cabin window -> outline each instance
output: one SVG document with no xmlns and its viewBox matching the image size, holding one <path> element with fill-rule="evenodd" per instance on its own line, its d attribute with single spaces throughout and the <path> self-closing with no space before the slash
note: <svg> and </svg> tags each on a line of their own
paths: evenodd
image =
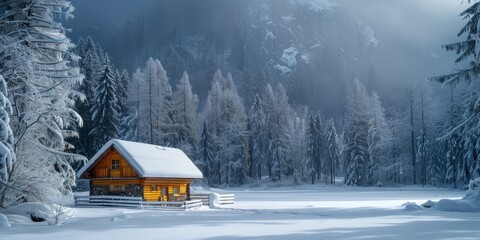
<svg viewBox="0 0 480 240">
<path fill-rule="evenodd" d="M 162 193 L 162 196 L 166 196 L 167 194 L 167 188 L 166 187 L 162 187 L 161 189 Z"/>
<path fill-rule="evenodd" d="M 157 189 L 155 185 L 151 185 L 150 188 L 151 191 L 157 191 Z"/>
<path fill-rule="evenodd" d="M 119 191 L 125 192 L 126 190 L 126 189 L 125 185 L 110 185 L 109 189 L 111 193 L 112 192 L 121 192 Z"/>
<path fill-rule="evenodd" d="M 175 194 L 179 194 L 179 188 L 178 187 L 174 187 L 173 191 L 174 189 L 173 193 Z"/>
<path fill-rule="evenodd" d="M 112 160 L 112 164 L 111 166 L 112 170 L 117 169 L 121 168 L 120 167 L 120 161 L 118 160 Z"/>
</svg>

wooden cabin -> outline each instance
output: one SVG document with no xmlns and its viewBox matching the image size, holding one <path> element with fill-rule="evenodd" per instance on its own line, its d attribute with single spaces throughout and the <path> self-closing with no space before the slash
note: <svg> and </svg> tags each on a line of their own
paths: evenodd
<svg viewBox="0 0 480 240">
<path fill-rule="evenodd" d="M 129 196 L 142 197 L 146 201 L 183 201 L 189 199 L 189 187 L 192 179 L 199 179 L 204 177 L 201 172 L 186 155 L 184 152 L 178 149 L 148 144 L 113 139 L 108 142 L 89 160 L 85 166 L 81 168 L 77 175 L 81 179 L 90 179 L 90 196 Z"/>
</svg>

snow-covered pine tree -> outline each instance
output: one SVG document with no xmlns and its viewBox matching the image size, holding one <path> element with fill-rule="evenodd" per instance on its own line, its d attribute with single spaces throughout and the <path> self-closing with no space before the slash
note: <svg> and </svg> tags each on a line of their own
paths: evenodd
<svg viewBox="0 0 480 240">
<path fill-rule="evenodd" d="M 443 183 L 445 179 L 444 177 L 445 173 L 444 164 L 445 166 L 445 160 L 444 156 L 442 156 L 444 152 L 444 147 L 445 145 L 443 141 L 436 141 L 432 144 L 433 146 L 433 151 L 431 151 L 432 156 L 428 158 L 427 167 L 426 172 L 427 170 L 427 184 L 429 184 L 433 186 L 441 186 Z"/>
<path fill-rule="evenodd" d="M 316 175 L 317 175 L 316 168 L 316 159 L 318 158 L 318 154 L 316 146 L 317 146 L 318 134 L 318 132 L 315 125 L 315 121 L 313 115 L 309 116 L 309 120 L 305 129 L 306 133 L 305 132 L 306 150 L 306 157 L 305 155 L 306 162 L 307 174 L 311 175 L 310 176 L 311 182 L 313 184 L 315 183 Z"/>
<path fill-rule="evenodd" d="M 198 159 L 195 163 L 202 171 L 206 180 L 209 185 L 218 181 L 218 172 L 217 174 L 218 169 L 214 161 L 215 160 L 214 153 L 215 150 L 214 147 L 213 139 L 209 132 L 206 124 L 203 124 L 202 132 L 201 133 L 198 151 Z"/>
<path fill-rule="evenodd" d="M 205 108 L 202 113 L 204 121 L 215 140 L 215 161 L 218 165 L 214 168 L 218 175 L 218 184 L 236 185 L 242 183 L 245 179 L 246 171 L 245 151 L 247 147 L 246 132 L 247 117 L 242 103 L 237 91 L 236 87 L 230 74 L 225 79 L 219 69 L 214 76 L 211 89 L 207 97 Z"/>
<path fill-rule="evenodd" d="M 196 143 L 197 141 L 196 136 L 197 132 L 196 127 L 197 103 L 198 101 L 196 96 L 192 92 L 192 87 L 191 87 L 188 74 L 184 72 L 182 77 L 178 83 L 176 87 L 176 91 L 174 93 L 173 112 L 173 116 L 176 130 L 176 133 L 173 146 L 177 147 L 183 150 L 188 156 L 192 157 L 196 150 Z"/>
<path fill-rule="evenodd" d="M 138 125 L 139 141 L 159 145 L 168 145 L 173 136 L 171 109 L 171 102 L 166 102 L 172 100 L 172 91 L 166 76 L 166 72 L 159 60 L 155 60 L 151 58 L 147 60 L 144 70 L 134 74 L 134 81 L 139 81 L 139 85 L 138 92 L 139 92 Z"/>
<path fill-rule="evenodd" d="M 427 137 L 425 117 L 424 101 L 424 97 L 422 93 L 421 106 L 421 118 L 420 133 L 418 137 L 417 138 L 417 147 L 416 158 L 420 163 L 420 179 L 423 186 L 427 185 L 427 164 L 429 156 L 431 157 L 430 150 L 430 143 Z"/>
<path fill-rule="evenodd" d="M 420 136 L 417 137 L 417 150 L 416 157 L 419 162 L 420 160 L 421 174 L 421 181 L 423 186 L 427 185 L 427 178 L 428 180 L 427 171 L 427 163 L 429 162 L 429 158 L 431 158 L 430 153 L 430 143 L 427 138 L 425 131 L 426 133 L 426 131 L 424 127 L 422 127 L 420 132 Z"/>
<path fill-rule="evenodd" d="M 455 51 L 458 56 L 454 63 L 469 62 L 463 65 L 467 67 L 451 74 L 431 78 L 445 85 L 455 85 L 463 81 L 471 85 L 471 88 L 478 89 L 479 83 L 478 78 L 480 70 L 480 42 L 478 36 L 480 32 L 479 20 L 480 18 L 480 1 L 467 1 L 470 2 L 475 2 L 459 15 L 468 22 L 465 25 L 458 34 L 458 36 L 466 36 L 466 40 L 442 46 L 448 51 Z M 480 94 L 473 93 L 468 103 L 462 121 L 453 128 L 446 134 L 453 134 L 461 130 L 461 137 L 465 139 L 464 143 L 466 157 L 465 161 L 472 162 L 471 169 L 463 172 L 472 172 L 470 178 L 480 175 L 480 166 L 478 158 L 478 154 L 480 151 L 480 142 L 477 137 L 472 138 L 464 134 L 468 133 L 478 135 L 478 130 L 480 126 L 479 116 L 480 110 Z M 450 149 L 447 177 L 450 181 L 454 180 L 456 164 L 453 163 L 461 159 L 453 160 L 454 155 Z M 469 164 L 462 164 L 462 167 L 468 167 Z"/>
<path fill-rule="evenodd" d="M 118 118 L 122 119 L 127 116 L 129 111 L 128 106 L 128 88 L 130 80 L 129 74 L 127 70 L 123 69 L 121 73 L 119 75 L 117 83 L 118 87 L 117 88 L 117 94 L 119 101 L 120 113 L 120 117 Z"/>
<path fill-rule="evenodd" d="M 265 156 L 264 152 L 265 146 L 265 115 L 263 107 L 263 102 L 259 95 L 256 94 L 252 105 L 249 112 L 248 119 L 249 133 L 248 131 L 250 146 L 250 156 L 251 160 L 250 164 L 249 173 L 250 177 L 254 179 L 261 179 L 262 174 L 262 170 L 265 165 Z"/>
<path fill-rule="evenodd" d="M 262 99 L 264 103 L 265 121 L 265 128 L 266 132 L 265 141 L 265 148 L 264 153 L 266 154 L 265 159 L 266 159 L 265 168 L 267 169 L 268 175 L 271 180 L 273 177 L 273 167 L 274 157 L 271 150 L 273 144 L 275 140 L 275 134 L 274 136 L 275 127 L 274 123 L 275 113 L 276 108 L 275 105 L 275 95 L 272 88 L 270 84 L 267 84 L 264 91 Z"/>
<path fill-rule="evenodd" d="M 13 147 L 14 143 L 13 132 L 9 125 L 10 121 L 10 115 L 12 114 L 13 110 L 9 100 L 7 96 L 7 87 L 5 79 L 0 74 L 0 209 L 7 207 L 8 203 L 8 197 L 6 193 L 7 188 L 11 187 L 11 174 L 13 169 L 13 165 L 16 159 Z"/>
<path fill-rule="evenodd" d="M 244 107 L 232 77 L 229 72 L 225 80 L 223 88 L 222 101 L 220 102 L 222 115 L 221 119 L 226 123 L 225 131 L 220 135 L 218 135 L 219 145 L 218 153 L 222 159 L 225 159 L 226 163 L 226 184 L 231 185 L 237 185 L 242 183 L 245 181 L 246 171 L 245 163 L 246 135 L 246 128 L 247 118 Z"/>
<path fill-rule="evenodd" d="M 213 164 L 209 166 L 209 174 L 213 184 L 222 184 L 222 177 L 224 173 L 220 170 L 223 159 L 220 159 L 217 153 L 218 145 L 218 135 L 223 131 L 225 122 L 220 121 L 221 108 L 220 107 L 220 101 L 222 97 L 222 89 L 221 85 L 224 80 L 223 76 L 218 69 L 213 78 L 210 91 L 208 92 L 206 103 L 201 115 L 202 115 L 203 121 L 207 128 L 209 133 L 212 138 L 212 142 L 211 147 L 214 151 L 213 158 Z"/>
<path fill-rule="evenodd" d="M 372 185 L 376 184 L 380 181 L 385 181 L 387 176 L 385 170 L 394 164 L 392 161 L 388 161 L 391 155 L 391 151 L 390 150 L 392 137 L 390 128 L 385 118 L 384 110 L 382 106 L 377 93 L 373 91 L 370 98 L 370 127 L 368 133 L 368 148 L 369 158 L 367 168 L 368 184 Z"/>
<path fill-rule="evenodd" d="M 95 95 L 91 109 L 93 128 L 90 133 L 93 140 L 93 145 L 94 151 L 98 151 L 103 145 L 111 139 L 117 137 L 119 126 L 119 122 L 118 115 L 120 111 L 119 102 L 117 95 L 117 86 L 118 79 L 115 79 L 116 75 L 111 66 L 108 56 L 106 56 L 103 70 L 99 76 L 98 85 L 95 90 Z"/>
<path fill-rule="evenodd" d="M 325 167 L 330 184 L 335 184 L 335 178 L 339 167 L 340 159 L 340 152 L 339 141 L 333 119 L 330 119 L 327 124 L 326 130 L 326 141 L 327 145 L 326 152 L 327 150 L 325 161 Z"/>
<path fill-rule="evenodd" d="M 137 70 L 133 73 L 131 81 L 127 84 L 127 106 L 128 112 L 121 121 L 121 127 L 119 135 L 123 140 L 132 141 L 140 141 L 139 134 L 139 118 L 140 100 L 139 91 L 141 82 L 144 76 L 140 69 L 138 67 Z"/>
<path fill-rule="evenodd" d="M 93 103 L 95 89 L 97 85 L 97 80 L 98 74 L 102 69 L 102 64 L 98 55 L 97 54 L 97 48 L 90 36 L 88 36 L 85 40 L 81 41 L 76 48 L 76 52 L 78 52 L 80 58 L 81 56 L 80 67 L 81 72 L 85 77 L 79 86 L 79 90 L 85 97 L 85 99 L 81 99 L 75 103 L 75 107 L 83 120 L 83 126 L 78 130 L 79 134 L 79 142 L 76 147 L 76 152 L 91 158 L 95 153 L 93 150 L 92 142 L 89 134 L 93 127 L 92 124 L 92 117 L 90 112 L 91 106 Z"/>
<path fill-rule="evenodd" d="M 10 121 L 10 115 L 12 114 L 13 110 L 9 100 L 7 96 L 7 86 L 5 80 L 1 74 L 0 77 L 0 189 L 4 188 L 3 184 L 8 184 L 12 170 L 15 159 L 15 155 L 13 147 L 14 144 L 13 133 L 9 125 Z M 0 209 L 3 206 L 0 200 Z M 4 191 L 0 190 L 0 193 Z"/>
<path fill-rule="evenodd" d="M 318 113 L 315 118 L 315 126 L 317 133 L 316 145 L 315 146 L 317 155 L 315 161 L 315 165 L 317 176 L 317 180 L 321 180 L 322 175 L 326 179 L 324 179 L 326 183 L 327 181 L 327 170 L 328 169 L 324 168 L 326 163 L 325 160 L 327 150 L 326 139 L 326 135 L 325 130 L 322 124 L 320 115 Z"/>
<path fill-rule="evenodd" d="M 293 175 L 292 160 L 287 157 L 291 147 L 289 143 L 291 138 L 290 134 L 293 120 L 292 118 L 293 112 L 288 102 L 288 99 L 286 91 L 282 84 L 278 84 L 275 90 L 274 115 L 271 115 L 267 123 L 271 124 L 270 128 L 272 131 L 273 140 L 269 147 L 269 154 L 272 158 L 272 168 L 273 180 L 281 180 L 282 175 L 289 176 Z"/>
<path fill-rule="evenodd" d="M 135 85 L 139 82 L 131 82 L 127 70 L 124 69 L 121 74 L 119 78 L 120 83 L 118 91 L 119 99 L 119 109 L 120 107 L 119 119 L 120 123 L 118 137 L 124 140 L 131 141 L 136 141 L 138 132 L 138 108 L 136 104 L 132 106 L 130 101 L 129 93 L 133 92 L 134 98 L 138 98 L 138 91 L 132 91 L 127 88 L 132 87 L 132 90 L 136 90 Z"/>
<path fill-rule="evenodd" d="M 168 78 L 166 70 L 163 67 L 160 61 L 156 59 L 156 63 L 159 71 L 158 75 L 160 80 L 160 90 L 159 94 L 163 97 L 161 104 L 161 115 L 157 117 L 160 124 L 161 132 L 161 140 L 163 145 L 167 146 L 171 146 L 174 144 L 176 137 L 176 131 L 174 114 L 173 103 L 174 105 L 173 91 Z"/>
<path fill-rule="evenodd" d="M 305 154 L 305 129 L 306 121 L 308 114 L 308 107 L 297 107 L 294 112 L 294 119 L 293 126 L 289 133 L 291 137 L 289 145 L 290 145 L 290 150 L 288 156 L 289 159 L 291 159 L 293 171 L 293 180 L 295 184 L 307 181 L 307 177 L 304 158 Z"/>
<path fill-rule="evenodd" d="M 368 145 L 367 138 L 369 126 L 368 117 L 368 110 L 367 103 L 368 97 L 365 88 L 358 78 L 355 78 L 352 84 L 347 91 L 347 112 L 345 118 L 344 134 L 343 136 L 344 146 L 342 149 L 343 162 L 345 177 L 345 185 L 361 186 L 366 185 L 367 181 L 366 167 L 368 159 Z"/>
<path fill-rule="evenodd" d="M 75 174 L 70 165 L 86 158 L 63 152 L 66 147 L 71 148 L 70 144 L 63 140 L 67 137 L 79 136 L 75 131 L 67 130 L 76 124 L 81 124 L 81 118 L 72 108 L 74 104 L 74 97 L 80 94 L 72 90 L 74 85 L 84 79 L 77 67 L 72 67 L 72 61 L 79 59 L 69 51 L 74 46 L 65 35 L 66 29 L 54 18 L 63 17 L 67 19 L 72 17 L 73 7 L 68 0 L 29 0 L 7 1 L 0 1 L 3 10 L 0 14 L 0 35 L 9 36 L 2 39 L 10 57 L 3 59 L 1 72 L 7 81 L 8 89 L 13 89 L 10 100 L 14 103 L 14 114 L 12 118 L 15 140 L 15 152 L 18 160 L 12 176 L 16 177 L 41 175 L 44 180 L 30 182 L 29 189 L 30 194 L 20 194 L 23 200 L 30 201 L 40 201 L 60 193 L 65 194 L 71 193 L 71 187 L 75 185 Z"/>
</svg>

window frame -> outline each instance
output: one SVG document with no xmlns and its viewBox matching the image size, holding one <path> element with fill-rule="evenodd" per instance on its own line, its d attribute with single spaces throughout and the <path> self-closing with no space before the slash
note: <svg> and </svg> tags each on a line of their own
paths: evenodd
<svg viewBox="0 0 480 240">
<path fill-rule="evenodd" d="M 112 159 L 111 162 L 111 170 L 120 170 L 120 160 L 116 159 Z"/>
</svg>

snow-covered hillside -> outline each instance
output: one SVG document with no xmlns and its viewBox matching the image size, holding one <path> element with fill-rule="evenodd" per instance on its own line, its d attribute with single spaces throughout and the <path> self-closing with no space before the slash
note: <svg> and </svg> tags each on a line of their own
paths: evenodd
<svg viewBox="0 0 480 240">
<path fill-rule="evenodd" d="M 405 211 L 403 204 L 409 202 L 423 203 L 429 200 L 436 201 L 443 198 L 460 199 L 465 192 L 428 188 L 362 188 L 311 186 L 306 186 L 257 190 L 238 189 L 233 191 L 236 196 L 236 204 L 224 209 L 212 209 L 204 208 L 187 212 L 169 212 L 153 210 L 143 210 L 120 208 L 77 208 L 69 221 L 59 226 L 49 226 L 43 223 L 34 223 L 22 216 L 7 214 L 11 227 L 0 227 L 0 239 L 139 239 L 219 239 L 479 239 L 480 235 L 478 228 L 480 221 L 479 213 L 448 212 L 431 209 L 423 209 L 419 211 Z"/>
</svg>

